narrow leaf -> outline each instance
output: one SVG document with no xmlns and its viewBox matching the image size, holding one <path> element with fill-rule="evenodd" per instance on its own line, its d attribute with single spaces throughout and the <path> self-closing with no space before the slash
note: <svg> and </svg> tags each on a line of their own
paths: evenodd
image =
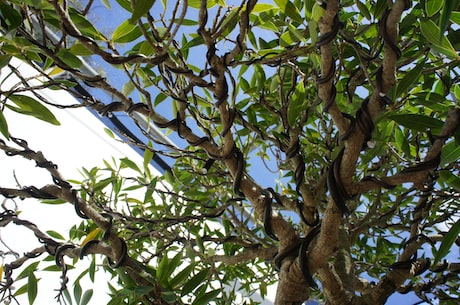
<svg viewBox="0 0 460 305">
<path fill-rule="evenodd" d="M 154 154 L 152 150 L 153 149 L 145 149 L 144 153 L 143 160 L 144 169 L 146 169 L 150 163 L 153 158 Z M 149 143 L 148 147 L 151 147 L 151 144 Z"/>
<path fill-rule="evenodd" d="M 81 299 L 80 305 L 87 305 L 91 299 L 93 295 L 93 289 L 88 289 L 90 290 L 86 290 L 83 295 Z"/>
<path fill-rule="evenodd" d="M 193 305 L 204 305 L 208 304 L 212 301 L 216 299 L 216 298 L 220 293 L 221 291 L 217 289 L 209 292 L 208 292 L 201 296 L 196 299 L 195 300 L 192 304 Z"/>
<path fill-rule="evenodd" d="M 115 30 L 112 35 L 112 40 L 116 43 L 125 43 L 133 41 L 138 38 L 142 35 L 140 28 L 126 20 L 118 26 Z"/>
<path fill-rule="evenodd" d="M 181 263 L 182 259 L 182 252 L 178 252 L 170 261 L 170 263 L 168 267 L 168 275 L 171 275 Z"/>
<path fill-rule="evenodd" d="M 439 134 L 441 129 L 444 124 L 442 121 L 428 116 L 416 114 L 401 114 L 397 115 L 391 115 L 388 117 L 404 127 L 412 129 L 416 131 L 426 132 L 429 128 L 433 134 Z"/>
<path fill-rule="evenodd" d="M 77 280 L 74 285 L 74 297 L 77 305 L 79 305 L 81 300 L 82 294 L 82 289 L 80 284 Z"/>
<path fill-rule="evenodd" d="M 27 293 L 28 285 L 27 283 L 25 284 L 19 288 L 15 290 L 14 295 L 15 296 L 17 296 Z"/>
<path fill-rule="evenodd" d="M 445 55 L 449 58 L 454 59 L 459 58 L 455 50 L 450 42 L 447 37 L 444 37 L 443 32 L 441 32 L 438 26 L 431 20 L 421 22 L 421 27 L 420 27 L 422 34 L 427 40 L 431 45 L 430 47 L 435 51 L 441 53 Z M 441 43 L 439 37 L 443 37 Z"/>
<path fill-rule="evenodd" d="M 0 13 L 3 18 L 2 18 L 8 29 L 8 31 L 15 29 L 21 25 L 23 19 L 21 14 L 17 11 L 9 4 L 3 2 L 3 0 L 0 4 Z"/>
<path fill-rule="evenodd" d="M 455 141 L 451 141 L 444 146 L 441 152 L 441 158 L 440 165 L 443 165 L 458 161 L 460 158 L 460 145 L 458 145 Z"/>
<path fill-rule="evenodd" d="M 131 23 L 135 23 L 136 21 L 147 13 L 153 5 L 155 1 L 156 0 L 145 0 L 141 1 L 136 1 L 135 7 L 131 18 L 130 21 Z"/>
<path fill-rule="evenodd" d="M 311 18 L 316 24 L 324 14 L 326 10 L 320 5 L 316 2 L 315 2 L 312 9 L 312 14 Z"/>
<path fill-rule="evenodd" d="M 188 281 L 185 284 L 182 289 L 181 294 L 182 296 L 186 295 L 190 293 L 195 289 L 205 280 L 209 273 L 210 269 L 206 268 L 207 269 L 204 269 L 199 272 Z"/>
<path fill-rule="evenodd" d="M 439 250 L 436 252 L 435 257 L 435 264 L 441 260 L 443 258 L 450 252 L 451 248 L 455 241 L 458 237 L 460 233 L 460 220 L 457 220 L 457 221 L 450 229 L 445 235 L 440 246 Z"/>
<path fill-rule="evenodd" d="M 16 94 L 9 96 L 9 100 L 16 104 L 19 108 L 11 107 L 7 104 L 6 106 L 12 110 L 23 114 L 33 116 L 41 120 L 45 121 L 54 125 L 60 125 L 60 123 L 52 113 L 52 112 L 39 102 L 32 98 L 28 96 Z"/>
<path fill-rule="evenodd" d="M 64 240 L 65 238 L 59 233 L 53 230 L 49 230 L 45 232 L 47 233 L 47 234 L 52 237 L 56 239 Z"/>
<path fill-rule="evenodd" d="M 455 11 L 451 13 L 450 20 L 451 21 L 456 24 L 460 24 L 460 12 Z M 441 29 L 443 28 L 441 27 L 440 27 Z"/>
<path fill-rule="evenodd" d="M 90 241 L 95 239 L 103 230 L 100 228 L 98 227 L 89 233 L 88 234 L 83 241 L 82 240 L 81 246 L 83 246 L 89 242 Z"/>
<path fill-rule="evenodd" d="M 141 172 L 138 166 L 131 160 L 127 158 L 120 158 L 121 164 L 126 167 L 130 168 L 140 173 Z"/>
<path fill-rule="evenodd" d="M 33 272 L 31 272 L 30 274 L 29 272 L 28 278 L 27 291 L 29 303 L 31 305 L 33 304 L 37 296 L 38 288 L 37 283 L 38 281 Z"/>
<path fill-rule="evenodd" d="M 446 0 L 442 2 L 445 2 L 441 15 L 439 22 L 440 33 L 439 38 L 440 43 L 444 38 L 443 34 L 446 30 L 448 25 L 449 20 L 453 12 L 457 6 L 459 2 L 458 0 Z"/>
<path fill-rule="evenodd" d="M 95 257 L 93 257 L 93 258 L 90 265 L 88 270 L 89 272 L 90 279 L 94 284 L 95 276 L 96 268 L 96 264 Z"/>
<path fill-rule="evenodd" d="M 71 68 L 80 68 L 83 64 L 81 60 L 74 54 L 70 50 L 66 49 L 60 49 L 57 55 L 62 62 L 63 62 Z"/>
<path fill-rule="evenodd" d="M 294 126 L 296 122 L 296 121 L 300 116 L 303 110 L 305 102 L 305 89 L 303 81 L 301 81 L 295 86 L 295 91 L 292 97 L 288 106 L 288 121 L 290 125 L 290 126 Z"/>
<path fill-rule="evenodd" d="M 421 74 L 424 67 L 424 62 L 420 63 L 414 68 L 408 71 L 408 73 L 399 81 L 397 86 L 396 95 L 397 97 L 401 97 L 405 92 L 410 91 L 411 85 L 415 82 L 417 81 Z"/>
<path fill-rule="evenodd" d="M 172 304 L 177 302 L 177 298 L 178 298 L 177 294 L 173 291 L 163 291 L 161 294 L 162 299 L 166 301 L 167 303 Z"/>
<path fill-rule="evenodd" d="M 13 56 L 8 55 L 0 54 L 0 69 L 6 66 L 10 61 L 12 57 Z"/>
<path fill-rule="evenodd" d="M 109 0 L 101 0 L 101 1 L 105 6 L 106 8 L 111 9 L 111 6 Z"/>
<path fill-rule="evenodd" d="M 44 199 L 39 201 L 41 202 L 39 203 L 48 204 L 54 205 L 58 205 L 63 204 L 68 202 L 62 199 Z"/>
<path fill-rule="evenodd" d="M 369 20 L 372 20 L 372 17 L 366 5 L 360 1 L 356 1 L 356 3 L 361 14 Z"/>
<path fill-rule="evenodd" d="M 274 0 L 275 4 L 279 5 L 278 6 L 281 10 L 283 12 L 294 21 L 301 23 L 303 23 L 303 19 L 300 14 L 299 10 L 297 8 L 293 3 L 288 0 Z"/>
<path fill-rule="evenodd" d="M 432 17 L 435 14 L 442 8 L 445 1 L 443 0 L 427 0 L 425 3 L 425 10 L 428 17 Z M 450 2 L 452 1 L 447 1 Z"/>
<path fill-rule="evenodd" d="M 189 275 L 190 275 L 193 270 L 195 266 L 195 264 L 191 264 L 178 273 L 170 282 L 170 283 L 173 289 L 174 288 L 184 282 Z"/>
<path fill-rule="evenodd" d="M 271 4 L 263 3 L 257 3 L 254 7 L 252 11 L 252 13 L 258 13 L 271 10 L 276 8 Z"/>
<path fill-rule="evenodd" d="M 104 131 L 109 137 L 114 138 L 115 138 L 115 136 L 113 132 L 108 128 L 104 128 Z"/>
<path fill-rule="evenodd" d="M 2 111 L 0 109 L 0 131 L 5 138 L 8 139 L 9 139 L 8 125 L 6 120 L 4 116 Z"/>
<path fill-rule="evenodd" d="M 17 277 L 16 280 L 19 280 L 25 278 L 31 273 L 32 273 L 36 270 L 38 265 L 39 265 L 39 262 L 33 262 L 23 270 L 21 272 Z"/>
<path fill-rule="evenodd" d="M 164 255 L 159 264 L 156 273 L 156 277 L 157 279 L 160 283 L 165 284 L 166 279 L 167 281 L 168 273 L 168 266 L 170 262 L 169 257 L 168 259 L 167 255 Z"/>
<path fill-rule="evenodd" d="M 441 170 L 439 173 L 440 178 L 440 182 L 446 183 L 449 186 L 455 190 L 459 192 L 460 192 L 460 178 L 456 175 L 452 174 L 450 171 L 446 170 Z"/>
</svg>

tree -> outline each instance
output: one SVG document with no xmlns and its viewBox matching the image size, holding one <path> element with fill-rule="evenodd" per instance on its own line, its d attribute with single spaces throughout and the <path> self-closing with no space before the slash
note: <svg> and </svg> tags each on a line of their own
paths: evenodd
<svg viewBox="0 0 460 305">
<path fill-rule="evenodd" d="M 65 285 L 68 266 L 81 262 L 65 260 L 94 254 L 85 276 L 94 277 L 96 258 L 105 257 L 102 267 L 116 278 L 121 288 L 111 287 L 113 304 L 229 304 L 237 301 L 232 286 L 238 280 L 241 290 L 250 293 L 256 290 L 264 295 L 269 284 L 278 283 L 275 304 L 301 304 L 309 298 L 332 304 L 384 304 L 391 294 L 413 292 L 426 302 L 458 303 L 460 262 L 448 262 L 445 257 L 455 257 L 460 229 L 459 214 L 460 98 L 458 41 L 460 18 L 457 1 L 360 0 L 328 1 L 275 0 L 262 3 L 252 0 L 234 4 L 217 1 L 75 1 L 10 0 L 0 3 L 2 30 L 0 64 L 18 74 L 8 62 L 15 56 L 36 68 L 40 85 L 30 85 L 29 79 L 23 79 L 22 85 L 1 91 L 0 148 L 7 153 L 33 160 L 53 177 L 54 185 L 39 185 L 21 189 L 0 188 L 0 194 L 6 198 L 36 198 L 49 203 L 71 203 L 84 220 L 73 227 L 65 243 L 44 232 L 9 209 L 1 213 L 2 227 L 14 223 L 31 228 L 43 246 L 3 265 L 2 301 L 14 301 L 13 283 L 20 280 L 16 269 L 23 265 L 29 273 L 28 286 L 34 288 L 34 271 L 40 255 L 54 257 L 63 277 L 60 302 L 70 298 Z M 71 181 L 61 175 L 55 164 L 9 133 L 5 108 L 53 123 L 52 105 L 36 91 L 43 88 L 66 90 L 81 100 L 83 105 L 107 116 L 125 113 L 150 142 L 139 144 L 145 150 L 144 165 L 121 159 L 87 171 L 84 181 Z M 93 7 L 103 4 L 108 12 L 124 10 L 130 18 L 118 20 L 112 32 L 98 27 Z M 142 115 L 156 126 L 177 135 L 177 147 L 158 142 L 138 120 Z M 154 154 L 174 159 L 174 166 L 161 177 L 154 177 L 146 166 Z M 85 84 L 94 92 L 105 92 L 116 98 L 113 102 L 76 90 Z M 108 72 L 91 75 L 83 66 L 82 57 Z M 125 77 L 125 84 L 112 80 L 113 70 Z M 54 73 L 66 71 L 70 79 L 53 78 Z M 122 174 L 126 169 L 135 170 L 136 176 Z M 37 290 L 28 288 L 32 303 Z"/>
</svg>

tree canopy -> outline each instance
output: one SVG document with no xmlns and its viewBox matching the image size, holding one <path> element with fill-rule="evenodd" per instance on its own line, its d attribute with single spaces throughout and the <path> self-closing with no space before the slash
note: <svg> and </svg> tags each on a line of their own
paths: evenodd
<svg viewBox="0 0 460 305">
<path fill-rule="evenodd" d="M 37 166 L 52 177 L 54 183 L 14 189 L 0 186 L 4 202 L 0 217 L 0 226 L 21 225 L 33 231 L 41 245 L 26 254 L 2 251 L 1 301 L 14 304 L 16 296 L 27 292 L 30 304 L 36 298 L 38 264 L 50 272 L 62 271 L 61 289 L 57 292 L 60 303 L 88 304 L 92 291 L 82 291 L 78 280 L 84 276 L 93 279 L 97 268 L 112 274 L 118 285 L 108 283 L 111 293 L 111 304 L 254 304 L 251 293 L 267 294 L 267 287 L 277 282 L 276 304 L 301 304 L 309 299 L 332 304 L 384 304 L 392 294 L 414 293 L 426 303 L 458 304 L 460 263 L 457 249 L 459 242 L 460 153 L 459 62 L 460 11 L 457 0 L 351 0 L 197 1 L 132 1 L 10 0 L 0 2 L 2 78 L 19 77 L 20 83 L 11 87 L 0 86 L 0 148 L 9 156 L 19 156 L 35 161 Z M 120 132 L 127 142 L 144 150 L 144 162 L 140 165 L 128 159 L 101 161 L 100 167 L 84 170 L 84 178 L 62 176 L 57 164 L 8 131 L 8 112 L 24 114 L 24 120 L 40 120 L 59 125 L 52 109 L 57 108 L 87 107 L 104 116 L 123 116 L 142 141 Z M 17 199 L 35 198 L 46 204 L 73 204 L 82 221 L 72 226 L 68 235 L 43 231 L 5 203 Z M 67 91 L 81 102 L 76 105 L 50 103 L 40 92 L 46 89 Z M 148 163 L 156 155 L 173 165 L 160 176 L 153 175 Z M 23 78 L 11 61 L 14 56 L 35 68 L 37 77 Z M 66 283 L 72 265 L 90 264 L 74 283 Z M 152 134 L 149 125 L 161 129 L 174 140 L 174 144 Z"/>
</svg>

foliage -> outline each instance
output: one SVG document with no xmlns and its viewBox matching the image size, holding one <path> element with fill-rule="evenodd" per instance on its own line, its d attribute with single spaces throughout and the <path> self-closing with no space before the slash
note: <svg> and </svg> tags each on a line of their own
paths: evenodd
<svg viewBox="0 0 460 305">
<path fill-rule="evenodd" d="M 19 189 L 0 188 L 3 198 L 38 198 L 49 204 L 72 203 L 84 221 L 73 226 L 68 237 L 56 232 L 44 232 L 9 209 L 2 212 L 2 226 L 14 223 L 30 228 L 44 245 L 18 260 L 7 261 L 3 267 L 2 299 L 9 302 L 26 292 L 32 305 L 37 294 L 37 266 L 55 258 L 45 269 L 64 273 L 59 298 L 60 302 L 90 303 L 93 290 L 82 291 L 79 281 L 83 276 L 94 280 L 97 258 L 106 257 L 102 265 L 120 285 L 109 284 L 112 297 L 110 304 L 227 304 L 240 302 L 237 293 L 266 295 L 269 285 L 278 282 L 276 304 L 300 304 L 307 299 L 327 300 L 328 304 L 384 304 L 391 294 L 413 291 L 424 301 L 452 304 L 459 299 L 459 262 L 447 263 L 459 242 L 460 144 L 459 26 L 460 16 L 458 1 L 436 0 L 408 1 L 367 0 L 351 1 L 276 0 L 272 2 L 178 1 L 69 1 L 11 0 L 0 3 L 2 29 L 0 62 L 3 78 L 18 76 L 21 81 L 15 87 L 1 89 L 0 131 L 3 136 L 0 146 L 8 155 L 21 155 L 51 173 L 55 184 Z M 53 104 L 40 93 L 45 89 L 68 91 L 85 106 L 110 117 L 126 113 L 138 133 L 147 139 L 138 145 L 145 151 L 143 165 L 128 159 L 105 161 L 99 168 L 83 169 L 84 179 L 73 182 L 60 175 L 56 166 L 23 141 L 9 134 L 7 109 L 58 125 L 52 107 L 67 107 Z M 65 257 L 76 258 L 95 253 L 87 270 L 75 282 L 72 296 L 65 279 L 77 261 L 62 263 Z M 175 162 L 160 178 L 154 175 L 149 164 L 155 154 Z M 26 80 L 10 62 L 14 56 L 36 68 L 37 78 Z M 169 130 L 177 147 L 156 136 L 141 121 L 142 117 L 159 129 Z M 103 27 L 100 10 L 127 16 Z M 87 67 L 86 61 L 98 66 L 99 73 Z M 28 282 L 14 291 L 13 282 Z M 49 256 L 41 261 L 35 257 L 45 252 Z M 102 91 L 116 99 L 111 103 Z M 15 269 L 25 267 L 19 275 Z"/>
</svg>

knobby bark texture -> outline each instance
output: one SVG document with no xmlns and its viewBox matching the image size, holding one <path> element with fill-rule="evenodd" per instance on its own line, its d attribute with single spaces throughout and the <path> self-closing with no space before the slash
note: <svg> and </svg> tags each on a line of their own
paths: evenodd
<svg viewBox="0 0 460 305">
<path fill-rule="evenodd" d="M 5 266 L 6 290 L 11 289 L 13 282 L 12 272 L 27 261 L 45 252 L 54 257 L 63 271 L 63 292 L 67 270 L 64 257 L 81 258 L 89 254 L 101 254 L 107 257 L 107 265 L 125 275 L 138 286 L 154 286 L 139 299 L 146 304 L 183 304 L 180 293 L 168 289 L 178 289 L 188 284 L 171 287 L 173 280 L 160 283 L 156 276 L 169 259 L 161 253 L 171 245 L 185 251 L 211 271 L 202 279 L 208 281 L 226 271 L 220 266 L 254 262 L 258 259 L 269 262 L 278 275 L 275 305 L 300 305 L 310 298 L 310 294 L 323 298 L 327 304 L 384 304 L 390 295 L 403 289 L 422 291 L 427 286 L 405 287 L 406 281 L 430 267 L 428 259 L 417 257 L 417 251 L 426 241 L 419 232 L 430 210 L 428 203 L 442 149 L 460 126 L 460 110 L 454 107 L 448 111 L 444 124 L 419 162 L 398 171 L 383 170 L 375 177 L 358 168 L 363 159 L 363 151 L 371 149 L 375 124 L 396 105 L 390 96 L 398 82 L 396 78 L 402 56 L 400 35 L 399 26 L 404 13 L 414 5 L 408 0 L 390 1 L 376 20 L 375 55 L 358 64 L 358 72 L 349 76 L 368 83 L 369 96 L 364 97 L 346 92 L 350 105 L 357 105 L 354 114 L 339 95 L 346 69 L 341 52 L 342 44 L 350 44 L 359 54 L 361 46 L 350 38 L 340 17 L 346 13 L 339 0 L 315 3 L 323 12 L 318 22 L 319 33 L 315 45 L 293 47 L 260 55 L 250 48 L 254 43 L 252 28 L 267 16 L 255 15 L 264 9 L 254 0 L 243 1 L 238 7 L 223 12 L 223 7 L 213 10 L 205 0 L 196 5 L 196 20 L 186 19 L 189 3 L 178 1 L 172 10 L 173 18 L 156 20 L 149 11 L 129 23 L 137 29 L 146 44 L 122 56 L 111 40 L 98 38 L 76 24 L 85 14 L 76 14 L 66 1 L 49 0 L 53 13 L 43 17 L 39 9 L 17 4 L 30 23 L 42 27 L 36 33 L 27 26 L 18 26 L 17 33 L 56 66 L 92 88 L 102 89 L 118 100 L 106 103 L 58 83 L 37 67 L 41 77 L 69 92 L 83 101 L 83 105 L 106 117 L 122 112 L 131 117 L 146 137 L 150 128 L 143 128 L 137 118 L 140 114 L 157 127 L 175 132 L 184 145 L 180 148 L 153 140 L 173 151 L 168 154 L 144 144 L 141 148 L 156 154 L 163 153 L 176 159 L 178 165 L 167 173 L 172 177 L 172 186 L 154 190 L 178 205 L 163 214 L 126 215 L 107 203 L 99 203 L 96 195 L 85 189 L 78 190 L 59 173 L 56 165 L 34 150 L 23 140 L 10 137 L 15 147 L 0 139 L 0 148 L 10 156 L 22 156 L 49 172 L 55 184 L 40 187 L 0 188 L 0 194 L 6 198 L 35 198 L 45 200 L 59 199 L 74 204 L 77 215 L 103 230 L 103 237 L 79 245 L 57 242 L 12 211 L 5 211 L 0 218 L 2 226 L 12 223 L 29 228 L 43 245 L 22 258 Z M 370 283 L 357 274 L 359 260 L 353 248 L 364 231 L 387 226 L 407 194 L 394 196 L 395 204 L 376 219 L 373 213 L 379 208 L 379 192 L 367 215 L 358 217 L 355 209 L 360 203 L 360 196 L 378 190 L 396 188 L 404 184 L 412 184 L 408 192 L 420 192 L 407 229 L 409 237 L 398 258 L 377 283 Z M 71 61 L 63 55 L 67 45 L 76 42 L 104 62 L 122 69 L 142 98 L 137 102 L 105 78 L 72 66 Z M 280 171 L 290 171 L 291 187 L 275 189 L 263 186 L 257 174 L 249 171 L 249 158 L 256 140 L 265 150 L 274 149 Z M 233 75 L 248 67 L 256 71 L 275 69 L 275 90 L 265 88 L 253 90 L 252 107 L 238 106 L 238 92 L 245 80 L 242 73 L 236 80 Z M 188 49 L 180 45 L 177 37 L 182 24 L 196 24 L 193 44 L 199 44 L 204 63 L 200 69 L 188 63 Z M 202 225 L 223 215 L 227 218 L 222 223 L 232 228 L 229 232 L 214 234 L 178 229 L 183 224 Z M 325 149 L 311 152 L 309 146 L 318 145 L 318 139 L 307 138 L 304 126 L 312 123 L 325 134 L 322 139 Z M 137 240 L 152 242 L 156 238 L 160 240 L 158 248 L 146 258 L 136 252 Z M 214 243 L 218 246 L 242 246 L 229 254 L 210 254 L 202 249 L 203 242 Z M 162 101 L 160 93 L 174 104 L 172 118 L 160 114 L 156 107 Z M 305 99 L 303 112 L 292 119 L 293 105 L 298 95 Z M 44 25 L 50 17 L 62 37 L 47 36 Z M 310 56 L 317 59 L 317 70 L 305 67 L 296 59 Z M 133 179 L 149 191 L 154 179 L 147 181 L 147 173 Z M 275 209 L 295 212 L 300 221 L 294 225 L 283 213 L 274 213 Z M 288 1 L 281 13 L 295 19 L 296 11 Z M 263 122 L 275 117 L 275 127 L 268 132 Z M 264 229 L 264 239 L 257 230 L 249 229 L 248 222 Z M 251 115 L 251 110 L 265 109 L 269 115 Z M 147 84 L 157 87 L 159 99 L 147 89 Z M 444 270 L 455 272 L 459 265 L 446 265 Z M 31 90 L 37 99 L 45 101 L 36 88 Z M 28 79 L 21 78 L 22 86 L 31 88 Z M 175 300 L 165 300 L 167 293 L 176 295 Z M 321 163 L 317 173 L 307 169 Z M 10 64 L 10 70 L 20 78 L 20 73 Z M 32 59 L 24 55 L 24 60 L 36 67 Z M 216 192 L 200 196 L 212 187 Z M 322 153 L 321 162 L 311 158 Z M 155 264 L 156 275 L 149 268 L 149 264 Z M 308 121 L 313 112 L 316 116 L 313 123 Z M 239 220 L 250 213 L 249 221 Z M 228 33 L 228 23 L 235 27 Z M 137 4 L 132 2 L 133 16 Z M 282 70 L 296 65 L 291 71 Z M 89 12 L 90 4 L 82 12 Z M 18 93 L 12 90 L 4 95 Z M 250 86 L 258 87 L 254 80 Z"/>
</svg>

